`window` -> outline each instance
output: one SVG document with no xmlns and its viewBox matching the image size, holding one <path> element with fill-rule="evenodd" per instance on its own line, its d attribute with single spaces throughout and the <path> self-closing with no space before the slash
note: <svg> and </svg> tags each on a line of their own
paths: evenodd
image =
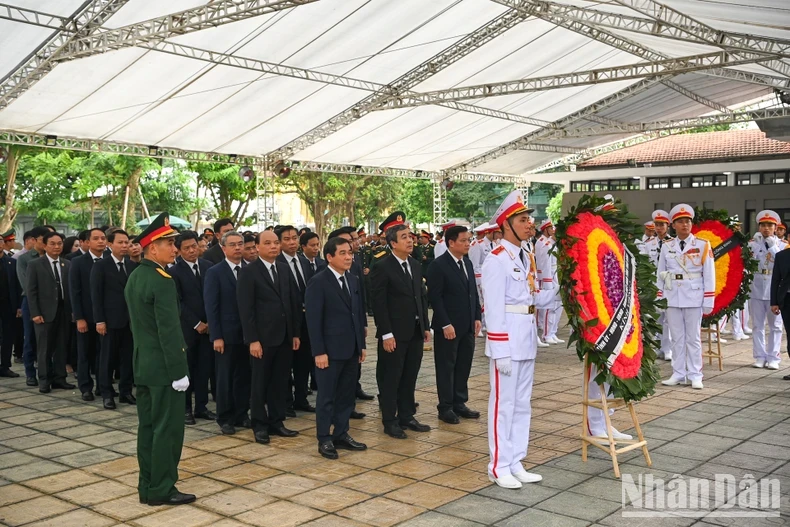
<svg viewBox="0 0 790 527">
<path fill-rule="evenodd" d="M 639 190 L 641 182 L 637 179 L 628 178 L 626 179 L 594 180 L 583 182 L 571 182 L 571 192 L 599 192 L 612 191 Z"/>
<path fill-rule="evenodd" d="M 787 171 L 780 171 L 778 172 L 748 173 L 740 173 L 736 175 L 736 184 L 740 186 L 766 184 L 785 184 L 790 183 L 790 176 Z"/>
<path fill-rule="evenodd" d="M 788 180 L 787 173 L 783 172 L 773 172 L 769 173 L 762 173 L 762 184 L 785 184 Z"/>
<path fill-rule="evenodd" d="M 727 176 L 723 174 L 718 175 L 688 176 L 648 178 L 648 189 L 669 189 L 692 188 L 715 187 L 722 187 L 727 186 Z"/>
<path fill-rule="evenodd" d="M 572 182 L 571 185 L 571 191 L 574 192 L 588 192 L 589 190 L 589 183 L 587 182 Z"/>
<path fill-rule="evenodd" d="M 648 189 L 665 189 L 669 188 L 669 178 L 648 178 Z"/>
<path fill-rule="evenodd" d="M 753 185 L 758 185 L 760 182 L 760 173 L 748 173 L 744 174 L 736 174 L 736 185 L 740 186 Z"/>
</svg>

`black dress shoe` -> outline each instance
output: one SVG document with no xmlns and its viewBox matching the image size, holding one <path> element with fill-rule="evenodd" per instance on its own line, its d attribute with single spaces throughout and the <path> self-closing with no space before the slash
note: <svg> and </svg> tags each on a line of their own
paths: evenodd
<svg viewBox="0 0 790 527">
<path fill-rule="evenodd" d="M 364 390 L 361 389 L 356 391 L 356 398 L 362 400 L 373 400 L 375 396 L 366 393 Z"/>
<path fill-rule="evenodd" d="M 23 364 L 23 360 L 22 357 L 14 357 L 14 363 L 21 364 Z"/>
<path fill-rule="evenodd" d="M 213 421 L 216 420 L 217 416 L 214 412 L 210 412 L 212 411 L 205 409 L 207 410 L 205 410 L 201 412 L 195 412 L 194 415 L 195 418 L 199 418 L 201 419 Z"/>
<path fill-rule="evenodd" d="M 187 494 L 176 491 L 174 495 L 169 498 L 165 500 L 148 500 L 147 504 L 150 506 L 169 505 L 180 505 L 192 503 L 196 500 L 196 496 L 192 494 Z"/>
<path fill-rule="evenodd" d="M 294 408 L 292 407 L 288 407 L 287 409 L 286 407 L 285 415 L 288 417 L 293 418 L 297 417 L 297 415 Z"/>
<path fill-rule="evenodd" d="M 141 495 L 139 498 L 139 503 L 143 504 L 147 504 L 148 502 L 147 498 L 143 498 Z"/>
<path fill-rule="evenodd" d="M 300 433 L 297 431 L 291 430 L 281 425 L 282 426 L 276 427 L 269 427 L 269 433 L 273 435 L 277 435 L 283 437 L 295 437 Z"/>
<path fill-rule="evenodd" d="M 419 432 L 427 432 L 431 430 L 430 426 L 419 423 L 415 418 L 405 423 L 401 423 L 401 427 L 404 429 L 408 428 L 408 429 Z"/>
<path fill-rule="evenodd" d="M 87 402 L 94 401 L 95 399 L 94 394 L 90 391 L 89 391 L 82 393 L 82 397 L 81 395 L 82 400 Z"/>
<path fill-rule="evenodd" d="M 331 440 L 323 443 L 319 444 L 318 451 L 322 457 L 329 459 L 335 460 L 339 457 L 334 445 Z"/>
<path fill-rule="evenodd" d="M 39 392 L 42 393 L 49 393 L 51 392 L 51 388 L 50 385 L 42 383 L 40 384 L 39 385 Z"/>
<path fill-rule="evenodd" d="M 116 409 L 116 405 L 114 399 L 112 398 L 106 398 L 108 399 L 103 399 L 103 405 L 104 409 L 112 410 Z"/>
<path fill-rule="evenodd" d="M 790 375 L 785 375 L 784 377 L 783 375 L 783 380 L 785 380 L 790 381 Z"/>
<path fill-rule="evenodd" d="M 232 435 L 236 433 L 235 427 L 231 424 L 230 423 L 226 423 L 221 425 L 220 424 L 222 434 L 225 435 Z"/>
<path fill-rule="evenodd" d="M 52 383 L 51 387 L 54 389 L 58 389 L 71 390 L 76 388 L 77 387 L 73 384 L 63 381 L 62 382 Z"/>
<path fill-rule="evenodd" d="M 438 414 L 438 418 L 442 421 L 449 424 L 459 424 L 460 422 L 459 417 L 451 410 L 447 410 Z"/>
<path fill-rule="evenodd" d="M 305 403 L 296 404 L 294 405 L 294 409 L 310 413 L 314 413 L 316 412 L 316 408 L 312 406 L 309 402 L 305 402 Z"/>
<path fill-rule="evenodd" d="M 480 418 L 480 412 L 472 410 L 465 406 L 454 409 L 454 413 L 458 416 L 467 419 L 476 419 Z"/>
<path fill-rule="evenodd" d="M 38 380 L 34 377 L 27 377 L 26 380 L 26 386 L 33 387 L 38 386 Z"/>
<path fill-rule="evenodd" d="M 121 395 L 119 398 L 119 402 L 128 404 L 132 405 L 136 405 L 136 398 L 131 394 L 127 394 L 129 395 Z"/>
<path fill-rule="evenodd" d="M 18 373 L 14 372 L 8 368 L 2 368 L 4 369 L 0 369 L 0 377 L 15 378 L 19 377 Z"/>
<path fill-rule="evenodd" d="M 352 438 L 347 433 L 340 438 L 334 440 L 333 443 L 336 449 L 342 449 L 358 451 L 367 450 L 367 445 L 356 441 Z"/>
<path fill-rule="evenodd" d="M 306 393 L 307 393 L 308 397 L 310 395 L 313 395 L 314 392 L 313 389 L 308 389 Z"/>
<path fill-rule="evenodd" d="M 355 411 L 352 411 L 350 415 L 350 418 L 353 419 L 363 419 L 366 415 L 367 414 Z"/>
<path fill-rule="evenodd" d="M 195 425 L 196 423 L 195 419 L 192 413 L 187 411 L 184 416 L 184 421 L 185 425 Z"/>
<path fill-rule="evenodd" d="M 245 417 L 241 422 L 235 424 L 235 426 L 242 428 L 251 429 L 252 429 L 252 422 L 250 418 L 249 417 Z"/>
<path fill-rule="evenodd" d="M 408 437 L 401 427 L 396 424 L 392 425 L 385 425 L 384 432 L 388 435 L 394 438 L 401 439 L 405 439 Z"/>
<path fill-rule="evenodd" d="M 265 444 L 270 444 L 270 437 L 268 432 L 264 430 L 254 431 L 254 438 L 256 443 Z"/>
</svg>

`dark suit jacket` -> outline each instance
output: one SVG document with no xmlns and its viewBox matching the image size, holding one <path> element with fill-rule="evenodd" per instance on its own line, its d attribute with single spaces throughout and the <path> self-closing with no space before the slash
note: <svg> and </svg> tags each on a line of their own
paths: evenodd
<svg viewBox="0 0 790 527">
<path fill-rule="evenodd" d="M 474 276 L 474 269 L 467 257 L 462 260 L 468 275 L 465 276 L 459 268 L 454 258 L 448 251 L 435 259 L 428 268 L 428 295 L 433 311 L 432 328 L 436 331 L 441 331 L 443 327 L 452 324 L 457 333 L 474 330 L 474 322 L 481 319 L 481 308 Z"/>
<path fill-rule="evenodd" d="M 303 313 L 299 289 L 287 264 L 279 261 L 275 261 L 279 284 L 274 284 L 270 274 L 262 260 L 258 259 L 240 272 L 237 288 L 238 303 L 245 344 L 260 342 L 265 352 L 267 347 L 279 346 L 300 335 Z"/>
<path fill-rule="evenodd" d="M 94 263 L 90 278 L 91 296 L 95 323 L 106 323 L 108 329 L 118 329 L 126 327 L 129 323 L 129 314 L 124 294 L 124 290 L 129 276 L 136 269 L 137 264 L 125 258 L 124 261 L 125 275 L 119 271 L 111 254 L 98 262 Z"/>
<path fill-rule="evenodd" d="M 89 252 L 81 256 L 72 259 L 69 280 L 72 310 L 74 315 L 75 320 L 85 320 L 91 324 L 95 323 L 90 283 L 91 274 L 94 264 L 94 255 Z"/>
<path fill-rule="evenodd" d="M 211 247 L 204 253 L 202 258 L 205 259 L 214 264 L 221 262 L 226 258 L 219 243 L 217 243 Z"/>
<path fill-rule="evenodd" d="M 70 253 L 64 257 L 66 259 L 71 261 L 82 256 L 88 253 L 83 253 L 78 249 L 79 250 Z"/>
<path fill-rule="evenodd" d="M 364 328 L 366 321 L 366 314 L 362 300 L 361 283 L 354 275 L 345 272 L 345 279 L 349 289 L 350 297 L 343 292 L 335 275 L 330 269 L 326 269 L 311 280 L 306 290 L 305 301 L 306 316 L 313 356 L 327 354 L 330 359 L 343 360 L 348 359 L 365 348 Z"/>
<path fill-rule="evenodd" d="M 206 273 L 212 265 L 210 261 L 200 258 L 196 261 L 200 274 L 200 281 L 195 275 L 191 265 L 181 258 L 169 271 L 175 282 L 178 294 L 180 306 L 180 321 L 185 340 L 188 346 L 192 345 L 200 335 L 194 328 L 200 322 L 208 323 L 205 307 L 203 291 Z"/>
<path fill-rule="evenodd" d="M 309 260 L 302 254 L 299 254 L 298 257 L 302 263 L 303 269 L 305 269 L 308 282 L 311 280 L 314 275 L 323 269 L 327 267 L 326 261 L 319 257 L 315 258 L 316 269 L 315 274 L 311 269 Z"/>
<path fill-rule="evenodd" d="M 786 302 L 790 302 L 790 249 L 786 249 L 779 252 L 775 258 L 772 279 L 770 297 L 770 306 L 776 305 L 782 308 Z"/>
<path fill-rule="evenodd" d="M 302 272 L 302 276 L 304 280 L 306 285 L 308 280 L 312 277 L 313 274 L 310 268 L 309 264 L 304 257 L 297 253 L 296 258 L 299 263 Z M 293 275 L 292 264 L 288 263 L 285 256 L 282 253 L 277 256 L 276 260 L 286 265 L 289 270 L 289 274 Z M 304 298 L 304 293 L 300 291 L 300 299 L 303 304 Z"/>
<path fill-rule="evenodd" d="M 415 321 L 419 322 L 420 329 L 424 332 L 429 330 L 427 298 L 422 283 L 422 276 L 419 262 L 409 256 L 408 261 L 412 279 L 410 281 L 395 257 L 390 254 L 382 259 L 371 271 L 371 299 L 377 331 L 377 338 L 392 332 L 396 340 L 409 340 L 414 337 Z"/>
<path fill-rule="evenodd" d="M 54 274 L 48 257 L 45 255 L 30 261 L 27 270 L 27 283 L 25 287 L 31 318 L 43 315 L 45 322 L 52 322 L 57 314 L 58 302 L 58 292 Z M 69 288 L 69 274 L 71 262 L 60 257 L 61 285 L 64 290 L 64 305 L 66 309 L 67 320 L 71 320 L 71 306 Z"/>
<path fill-rule="evenodd" d="M 203 294 L 205 310 L 209 329 L 210 340 L 213 342 L 218 339 L 223 339 L 226 345 L 240 345 L 244 343 L 238 306 L 236 277 L 226 262 L 223 260 L 208 269 L 205 274 Z M 240 266 L 244 268 L 243 261 Z"/>
<path fill-rule="evenodd" d="M 3 268 L 5 273 L 7 285 L 5 285 L 8 291 L 10 303 L 0 306 L 0 310 L 3 316 L 15 317 L 17 310 L 21 308 L 21 289 L 16 270 L 17 261 L 4 253 L 0 255 L 0 264 Z"/>
</svg>

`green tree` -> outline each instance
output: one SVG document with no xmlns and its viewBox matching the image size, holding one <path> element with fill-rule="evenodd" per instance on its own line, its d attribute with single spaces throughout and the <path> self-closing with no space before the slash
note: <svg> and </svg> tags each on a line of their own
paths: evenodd
<svg viewBox="0 0 790 527">
<path fill-rule="evenodd" d="M 561 218 L 561 212 L 563 192 L 562 191 L 552 197 L 546 209 L 546 213 L 549 219 L 556 224 Z"/>
<path fill-rule="evenodd" d="M 198 194 L 203 189 L 207 192 L 207 196 L 216 212 L 218 218 L 227 217 L 231 218 L 235 224 L 242 224 L 246 218 L 250 203 L 256 196 L 256 182 L 254 178 L 250 181 L 246 182 L 239 177 L 239 167 L 234 165 L 228 165 L 216 163 L 194 163 L 187 163 L 187 170 L 198 174 Z"/>
<path fill-rule="evenodd" d="M 448 217 L 453 218 L 463 218 L 470 222 L 477 223 L 488 220 L 492 214 L 491 208 L 496 209 L 507 194 L 513 190 L 513 184 L 470 182 L 459 182 L 447 193 L 448 209 Z"/>
<path fill-rule="evenodd" d="M 428 223 L 432 222 L 433 216 L 433 198 L 432 181 L 424 179 L 400 179 L 392 181 L 397 181 L 398 189 L 393 198 L 393 202 L 390 210 L 400 210 L 404 212 L 408 221 L 416 223 Z"/>
</svg>

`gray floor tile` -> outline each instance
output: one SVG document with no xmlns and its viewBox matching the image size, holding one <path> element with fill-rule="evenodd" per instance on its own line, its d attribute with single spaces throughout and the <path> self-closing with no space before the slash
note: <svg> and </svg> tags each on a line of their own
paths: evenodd
<svg viewBox="0 0 790 527">
<path fill-rule="evenodd" d="M 526 526 L 533 527 L 583 527 L 589 525 L 587 521 L 537 509 L 528 509 L 496 524 L 499 527 L 522 527 Z"/>
<path fill-rule="evenodd" d="M 436 512 L 430 511 L 405 522 L 398 524 L 398 527 L 477 527 L 483 524 Z"/>
<path fill-rule="evenodd" d="M 586 496 L 569 491 L 565 491 L 536 505 L 536 508 L 558 514 L 592 522 L 602 519 L 621 507 L 621 501 L 612 501 Z"/>
<path fill-rule="evenodd" d="M 465 519 L 487 524 L 491 524 L 520 512 L 523 507 L 510 503 L 472 494 L 445 505 L 437 509 L 440 512 Z"/>
<path fill-rule="evenodd" d="M 527 507 L 530 507 L 561 492 L 559 489 L 546 486 L 541 482 L 536 484 L 528 484 L 517 490 L 509 489 L 504 489 L 495 484 L 475 493 L 479 495 L 508 502 Z"/>
<path fill-rule="evenodd" d="M 592 477 L 591 475 L 567 470 L 547 465 L 541 465 L 530 470 L 543 476 L 543 481 L 539 482 L 541 487 L 550 487 L 562 490 L 566 490 Z"/>
<path fill-rule="evenodd" d="M 46 476 L 65 471 L 70 469 L 70 467 L 54 462 L 44 460 L 35 462 L 0 470 L 0 478 L 15 482 L 19 482 Z"/>
<path fill-rule="evenodd" d="M 74 468 L 78 468 L 113 460 L 124 456 L 123 455 L 104 449 L 94 448 L 94 449 L 84 451 L 55 458 L 55 461 L 59 462 Z"/>
</svg>

